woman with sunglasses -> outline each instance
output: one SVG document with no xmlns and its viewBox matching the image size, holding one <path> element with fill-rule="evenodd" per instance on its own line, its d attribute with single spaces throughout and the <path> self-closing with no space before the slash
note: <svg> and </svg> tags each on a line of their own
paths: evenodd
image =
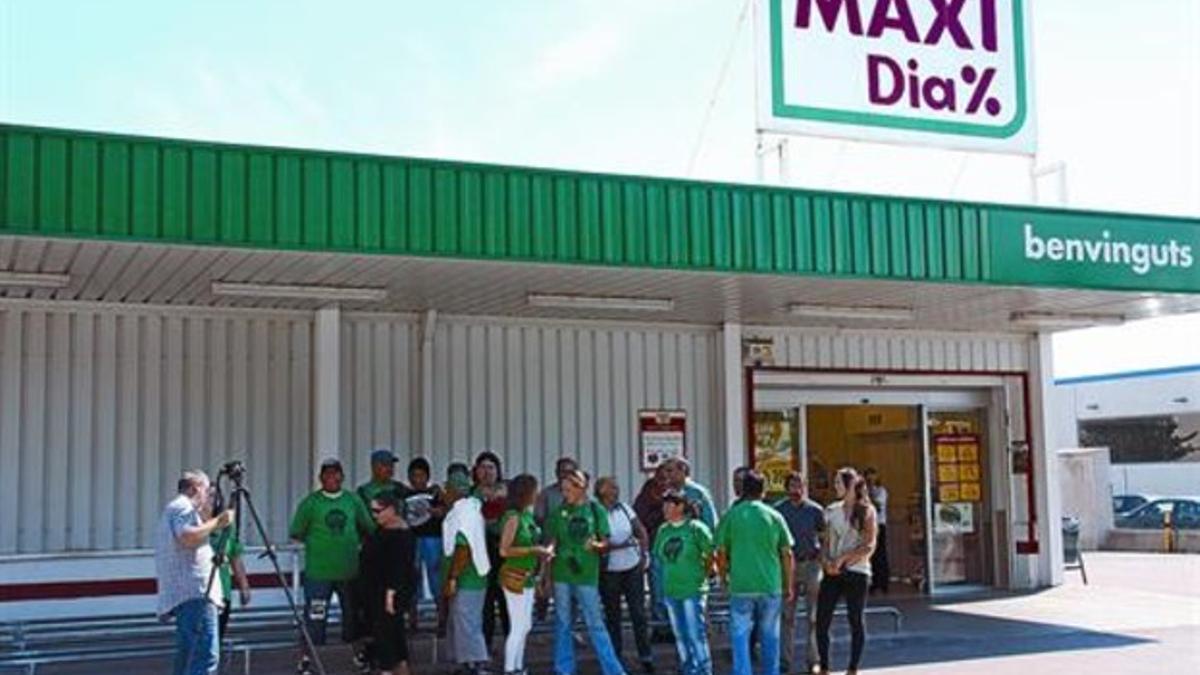
<svg viewBox="0 0 1200 675">
<path fill-rule="evenodd" d="M 408 675 L 408 646 L 404 614 L 415 594 L 413 569 L 415 562 L 415 537 L 404 519 L 398 496 L 390 492 L 382 492 L 370 501 L 370 511 L 378 527 L 365 541 L 361 554 L 361 566 L 367 598 L 367 615 L 370 621 L 373 640 L 369 654 L 370 660 L 382 675 Z"/>
</svg>

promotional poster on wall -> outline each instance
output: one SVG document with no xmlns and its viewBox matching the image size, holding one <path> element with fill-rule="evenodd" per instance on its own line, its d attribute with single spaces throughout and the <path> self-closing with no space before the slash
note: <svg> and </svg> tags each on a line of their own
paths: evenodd
<svg viewBox="0 0 1200 675">
<path fill-rule="evenodd" d="M 766 479 L 766 489 L 768 496 L 783 496 L 786 492 L 787 475 L 799 465 L 798 446 L 798 427 L 795 409 L 784 411 L 759 411 L 754 414 L 754 466 Z"/>
<path fill-rule="evenodd" d="M 642 469 L 650 473 L 669 458 L 686 456 L 686 410 L 664 410 L 654 409 L 638 411 L 638 432 Z"/>
</svg>

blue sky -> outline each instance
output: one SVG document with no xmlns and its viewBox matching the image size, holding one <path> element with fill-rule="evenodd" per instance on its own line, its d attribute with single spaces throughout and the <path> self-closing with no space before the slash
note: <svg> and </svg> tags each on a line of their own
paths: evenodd
<svg viewBox="0 0 1200 675">
<path fill-rule="evenodd" d="M 697 151 L 696 178 L 754 181 L 753 18 L 742 18 L 745 0 L 466 0 L 458 2 L 213 2 L 0 0 L 0 119 L 11 122 L 210 139 L 660 175 L 686 175 L 691 154 Z M 1066 161 L 1070 206 L 1200 217 L 1200 0 L 1044 0 L 1033 3 L 1035 74 L 1042 163 Z M 813 139 L 792 139 L 789 183 L 811 187 L 997 201 L 1025 201 L 1030 197 L 1024 159 Z M 1114 364 L 1111 352 L 1082 342 L 1071 352 L 1093 355 L 1058 368 L 1060 376 L 1162 365 L 1137 359 Z M 1166 339 L 1172 362 L 1200 362 L 1200 341 Z M 1156 334 L 1200 334 L 1200 320 L 1176 320 Z M 702 141 L 698 136 L 711 100 L 711 118 Z M 721 88 L 715 86 L 724 63 L 729 67 Z M 1052 202 L 1059 197 L 1050 182 L 1044 184 Z"/>
</svg>

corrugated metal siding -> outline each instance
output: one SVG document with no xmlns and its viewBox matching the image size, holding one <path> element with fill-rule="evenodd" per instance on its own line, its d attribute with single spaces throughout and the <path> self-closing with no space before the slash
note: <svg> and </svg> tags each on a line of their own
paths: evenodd
<svg viewBox="0 0 1200 675">
<path fill-rule="evenodd" d="M 152 546 L 154 527 L 163 504 L 173 493 L 180 470 L 193 466 L 213 471 L 227 459 L 245 460 L 256 504 L 272 534 L 283 542 L 292 505 L 310 487 L 310 365 L 311 323 L 307 319 L 263 316 L 76 310 L 52 310 L 0 307 L 0 554 L 144 548 Z"/>
<path fill-rule="evenodd" d="M 418 324 L 407 319 L 361 315 L 346 317 L 342 323 L 341 340 L 340 453 L 349 483 L 357 485 L 367 480 L 370 472 L 369 453 L 376 448 L 389 448 L 403 459 L 397 470 L 402 480 L 407 460 L 418 454 L 420 439 L 420 332 Z"/>
<path fill-rule="evenodd" d="M 871 368 L 924 371 L 1028 371 L 1030 360 L 1030 343 L 1022 336 L 908 332 L 896 331 L 851 331 L 756 328 L 747 328 L 747 335 L 773 337 L 776 365 L 800 368 L 867 369 Z"/>
<path fill-rule="evenodd" d="M 503 457 L 506 476 L 528 471 L 542 479 L 551 477 L 554 459 L 563 454 L 575 455 L 592 475 L 616 475 L 626 496 L 642 483 L 636 434 L 636 413 L 639 408 L 678 407 L 687 410 L 689 443 L 698 476 L 705 477 L 724 465 L 716 459 L 720 440 L 717 332 L 709 330 L 524 322 L 449 317 L 439 320 L 434 338 L 433 469 L 440 478 L 451 461 L 470 462 L 478 452 L 488 448 Z M 343 349 L 343 393 L 353 391 L 354 404 L 343 398 L 343 439 L 354 437 L 355 480 L 365 479 L 367 449 L 388 442 L 405 462 L 419 451 L 419 406 L 404 406 L 405 396 L 419 400 L 419 330 L 412 322 L 352 316 L 346 318 Z M 401 369 L 401 345 L 413 346 L 412 359 Z"/>
<path fill-rule="evenodd" d="M 484 259 L 768 273 L 966 281 L 988 281 L 987 211 L 974 205 L 733 185 L 213 144 L 0 126 L 0 232 L 311 250 L 370 252 Z"/>
</svg>

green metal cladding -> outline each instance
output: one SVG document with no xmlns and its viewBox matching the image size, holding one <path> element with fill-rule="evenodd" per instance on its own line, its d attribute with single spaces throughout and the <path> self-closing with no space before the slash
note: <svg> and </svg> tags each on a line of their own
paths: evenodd
<svg viewBox="0 0 1200 675">
<path fill-rule="evenodd" d="M 996 280 L 991 215 L 1000 207 L 753 186 L 571 172 L 314 151 L 228 145 L 0 125 L 0 234 L 9 234 L 280 249 L 779 274 L 808 274 L 887 279 L 987 282 Z"/>
</svg>

